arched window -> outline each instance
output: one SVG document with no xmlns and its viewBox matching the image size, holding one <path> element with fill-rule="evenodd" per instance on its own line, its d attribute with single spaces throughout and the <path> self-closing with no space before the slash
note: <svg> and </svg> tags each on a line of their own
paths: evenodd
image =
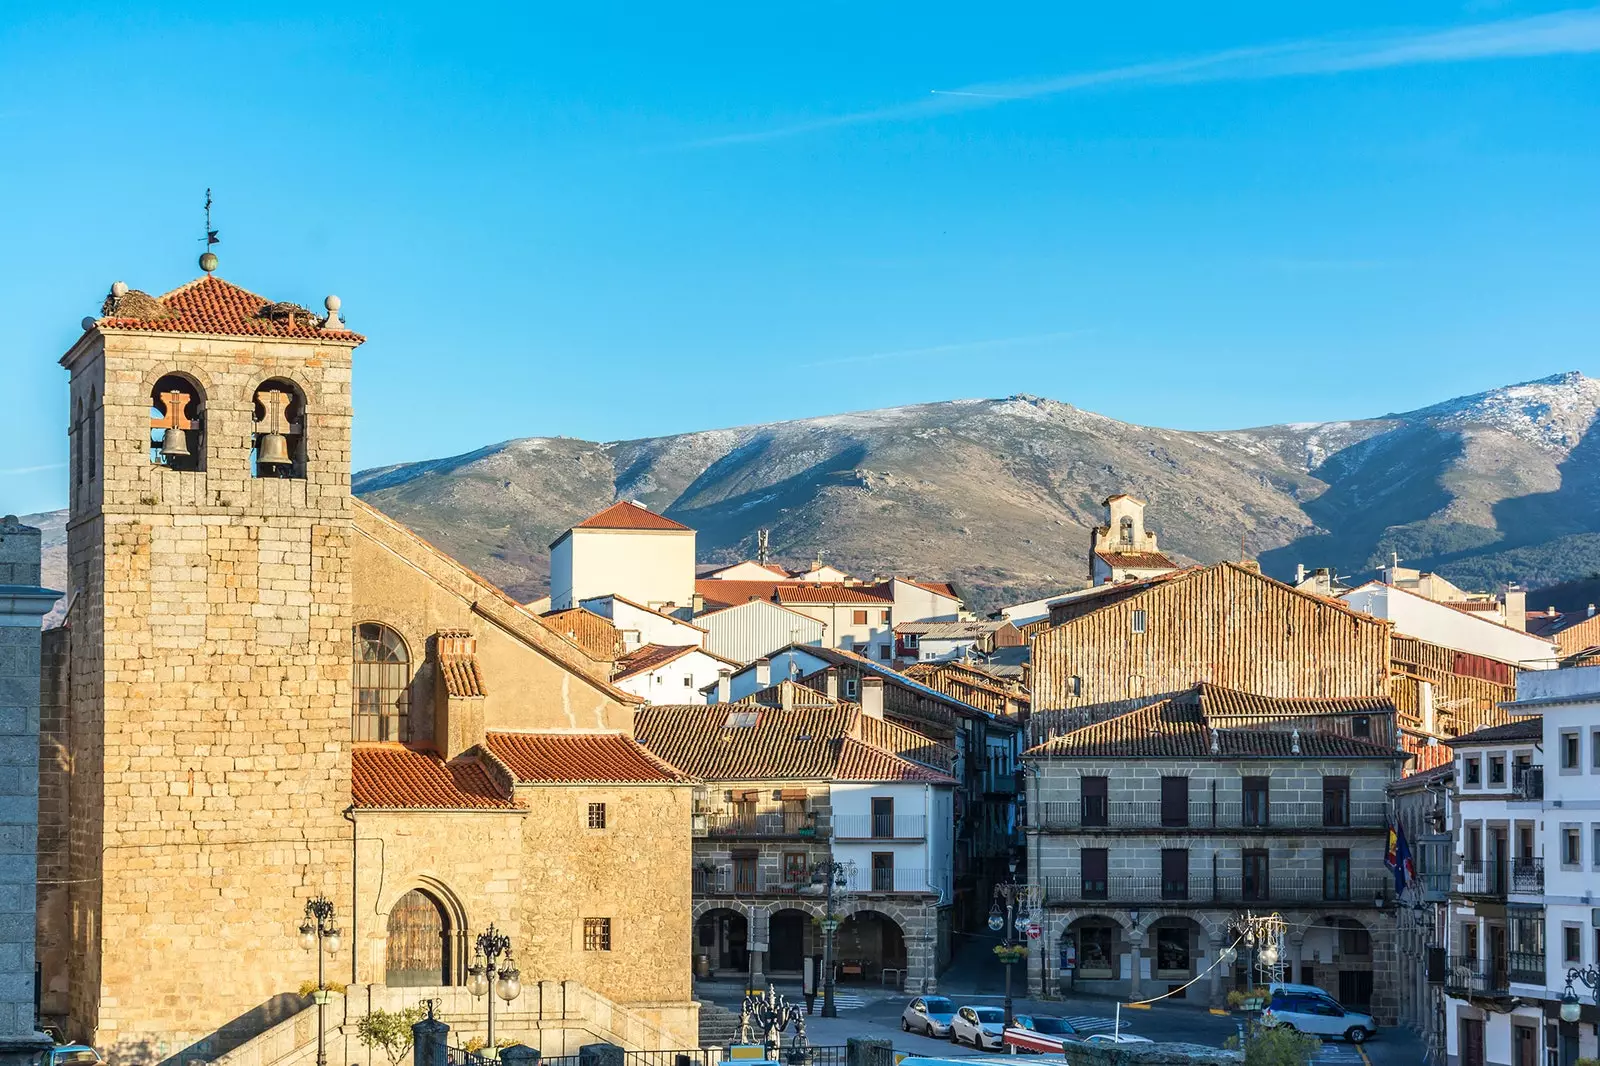
<svg viewBox="0 0 1600 1066">
<path fill-rule="evenodd" d="M 1131 546 L 1134 541 L 1134 527 L 1132 518 L 1126 516 L 1121 519 L 1120 526 L 1121 541 L 1123 545 Z"/>
<path fill-rule="evenodd" d="M 83 420 L 84 432 L 79 445 L 84 449 L 87 472 L 87 481 L 92 483 L 96 477 L 96 455 L 98 444 L 98 407 L 96 390 L 91 389 L 88 406 Z"/>
<path fill-rule="evenodd" d="M 257 389 L 254 398 L 252 446 L 252 474 L 256 477 L 305 478 L 305 405 L 303 396 L 295 384 L 282 378 L 267 380 Z"/>
<path fill-rule="evenodd" d="M 361 623 L 355 628 L 354 651 L 354 704 L 352 718 L 352 736 L 354 741 L 409 741 L 409 687 L 411 676 L 408 651 L 400 635 L 390 628 L 377 623 Z"/>
<path fill-rule="evenodd" d="M 412 889 L 398 900 L 388 918 L 386 945 L 386 984 L 391 987 L 409 987 L 447 985 L 451 983 L 450 924 L 444 908 L 434 897 L 419 889 Z"/>
<path fill-rule="evenodd" d="M 194 471 L 204 469 L 204 400 L 198 384 L 185 375 L 169 374 L 160 378 L 152 390 L 150 456 L 152 463 L 173 469 Z"/>
</svg>

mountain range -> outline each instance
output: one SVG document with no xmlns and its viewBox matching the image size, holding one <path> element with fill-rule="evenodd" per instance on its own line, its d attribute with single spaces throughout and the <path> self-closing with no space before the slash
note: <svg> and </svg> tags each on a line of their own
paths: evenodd
<svg viewBox="0 0 1600 1066">
<path fill-rule="evenodd" d="M 961 400 L 607 443 L 539 436 L 510 440 L 458 456 L 365 470 L 353 478 L 356 493 L 524 600 L 546 592 L 549 542 L 567 527 L 618 499 L 633 499 L 695 528 L 702 563 L 727 562 L 754 555 L 757 530 L 769 528 L 775 560 L 800 566 L 819 556 L 861 577 L 894 573 L 955 582 L 978 608 L 1075 587 L 1087 581 L 1088 530 L 1102 520 L 1105 496 L 1129 491 L 1150 502 L 1145 518 L 1166 551 L 1187 562 L 1253 556 L 1274 576 L 1291 577 L 1297 565 L 1330 567 L 1347 580 L 1362 580 L 1393 557 L 1478 589 L 1514 580 L 1534 588 L 1600 573 L 1600 433 L 1591 432 L 1600 408 L 1600 381 L 1573 372 L 1438 403 L 1418 410 L 1350 420 L 1204 432 L 1139 426 L 1035 396 Z M 60 572 L 61 514 L 33 516 L 47 527 L 47 575 Z"/>
</svg>

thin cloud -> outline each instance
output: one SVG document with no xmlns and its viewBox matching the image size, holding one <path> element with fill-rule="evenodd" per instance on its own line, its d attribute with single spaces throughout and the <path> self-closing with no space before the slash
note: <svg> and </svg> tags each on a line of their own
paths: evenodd
<svg viewBox="0 0 1600 1066">
<path fill-rule="evenodd" d="M 900 358 L 945 356 L 1029 345 L 1084 335 L 1091 332 L 1088 328 L 1031 335 L 964 342 L 862 354 L 799 364 L 797 368 L 810 368 L 870 362 Z"/>
<path fill-rule="evenodd" d="M 63 469 L 68 465 L 64 462 L 53 464 L 7 468 L 0 468 L 0 476 L 21 475 Z"/>
<path fill-rule="evenodd" d="M 694 141 L 684 147 L 703 148 L 773 140 L 835 128 L 933 117 L 1106 86 L 1167 85 L 1324 75 L 1400 67 L 1511 58 L 1527 58 L 1600 53 L 1600 8 L 1586 8 L 1535 16 L 1502 20 L 1447 30 L 1368 38 L 1322 38 L 1264 46 L 1232 49 L 1191 57 L 1127 65 L 1033 81 L 968 85 L 949 90 L 934 90 L 918 101 L 820 118 L 768 129 L 727 135 Z"/>
</svg>

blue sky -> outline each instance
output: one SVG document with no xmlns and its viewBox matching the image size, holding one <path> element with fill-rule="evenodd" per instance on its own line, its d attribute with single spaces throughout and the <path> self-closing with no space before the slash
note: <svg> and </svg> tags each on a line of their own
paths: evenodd
<svg viewBox="0 0 1600 1066">
<path fill-rule="evenodd" d="M 275 4 L 4 5 L 0 18 L 0 347 L 13 397 L 0 436 L 0 509 L 24 513 L 64 502 L 65 375 L 55 362 L 115 279 L 158 293 L 194 277 L 204 188 L 214 188 L 222 276 L 268 296 L 313 305 L 337 291 L 348 321 L 371 338 L 356 354 L 356 467 L 450 454 L 509 437 L 554 434 L 613 439 L 973 395 L 1043 394 L 1130 421 L 1204 429 L 1378 414 L 1571 368 L 1599 373 L 1600 10 L 1499 2 L 1381 4 L 943 5 L 934 4 L 674 5 Z"/>
</svg>

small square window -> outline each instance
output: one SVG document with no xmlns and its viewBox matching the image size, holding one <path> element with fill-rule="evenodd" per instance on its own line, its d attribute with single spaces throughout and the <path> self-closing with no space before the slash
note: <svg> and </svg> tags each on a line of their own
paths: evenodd
<svg viewBox="0 0 1600 1066">
<path fill-rule="evenodd" d="M 693 687 L 693 678 L 689 675 L 684 675 L 683 682 L 684 687 Z"/>
<path fill-rule="evenodd" d="M 1491 756 L 1489 762 L 1489 784 L 1494 785 L 1503 785 L 1505 781 L 1505 756 Z"/>
<path fill-rule="evenodd" d="M 585 951 L 611 951 L 611 918 L 584 918 L 583 923 L 583 946 Z"/>
<path fill-rule="evenodd" d="M 606 804 L 602 802 L 590 802 L 587 809 L 587 826 L 591 829 L 606 829 Z"/>
<path fill-rule="evenodd" d="M 1595 869 L 1600 870 L 1600 823 L 1597 823 L 1592 826 L 1592 835 L 1591 864 Z"/>
<path fill-rule="evenodd" d="M 893 656 L 893 650 L 892 645 L 887 644 L 879 645 L 879 659 L 886 661 L 892 660 Z"/>
<path fill-rule="evenodd" d="M 1581 963 L 1581 927 L 1569 924 L 1563 926 L 1563 956 L 1566 963 Z"/>
<path fill-rule="evenodd" d="M 1145 609 L 1136 609 L 1131 612 L 1131 632 L 1138 634 L 1146 633 L 1147 623 L 1147 613 Z"/>
<path fill-rule="evenodd" d="M 882 610 L 880 620 L 882 624 L 887 625 L 891 622 L 891 610 Z"/>
<path fill-rule="evenodd" d="M 1370 738 L 1372 734 L 1370 717 L 1365 715 L 1361 715 L 1355 717 L 1352 721 L 1352 733 L 1355 737 L 1362 738 Z"/>
<path fill-rule="evenodd" d="M 1481 760 L 1476 757 L 1470 757 L 1465 760 L 1465 781 L 1468 786 L 1475 786 L 1481 784 Z"/>
<path fill-rule="evenodd" d="M 857 610 L 853 612 L 853 624 L 858 625 L 866 625 L 868 620 L 868 612 L 865 610 Z"/>
<path fill-rule="evenodd" d="M 846 679 L 844 683 L 844 693 L 847 698 L 854 698 L 858 696 L 859 682 L 855 679 Z"/>
</svg>

